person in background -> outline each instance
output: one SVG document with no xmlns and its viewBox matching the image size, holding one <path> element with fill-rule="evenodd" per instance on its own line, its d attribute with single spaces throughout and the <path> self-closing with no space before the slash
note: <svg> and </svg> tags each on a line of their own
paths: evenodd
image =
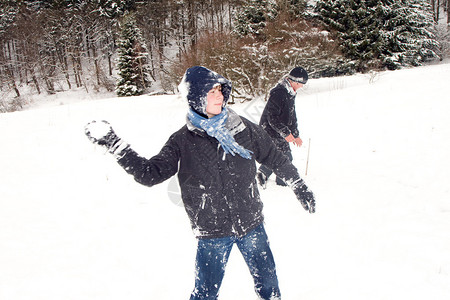
<svg viewBox="0 0 450 300">
<path fill-rule="evenodd" d="M 183 203 L 194 233 L 198 241 L 197 247 L 195 285 L 190 300 L 217 299 L 228 259 L 233 245 L 237 245 L 253 277 L 255 290 L 260 299 L 281 299 L 274 259 L 264 227 L 263 207 L 256 181 L 256 161 L 268 166 L 289 185 L 304 208 L 311 213 L 315 213 L 315 202 L 314 195 L 308 188 L 289 159 L 280 152 L 264 130 L 259 126 L 242 117 L 226 106 L 231 92 L 231 82 L 217 73 L 200 66 L 195 66 L 187 70 L 179 86 L 179 90 L 189 105 L 185 125 L 176 132 L 172 134 L 159 153 L 149 159 L 142 157 L 132 149 L 130 145 L 116 135 L 110 124 L 105 121 L 93 121 L 86 125 L 85 132 L 91 141 L 107 148 L 114 156 L 119 164 L 141 184 L 151 186 L 158 184 L 177 174 L 179 181 Z M 169 222 L 160 226 L 170 226 Z"/>
<path fill-rule="evenodd" d="M 305 69 L 301 67 L 295 67 L 286 75 L 281 79 L 275 87 L 270 90 L 269 94 L 269 98 L 260 119 L 260 124 L 272 139 L 278 149 L 288 157 L 291 162 L 293 159 L 289 143 L 293 144 L 301 148 L 302 142 L 299 133 L 295 106 L 295 99 L 298 91 L 308 80 L 308 75 Z M 257 179 L 260 184 L 265 190 L 269 176 L 274 172 L 268 165 L 262 164 L 258 170 L 257 175 Z M 285 181 L 277 175 L 276 183 L 282 186 L 286 186 Z"/>
</svg>

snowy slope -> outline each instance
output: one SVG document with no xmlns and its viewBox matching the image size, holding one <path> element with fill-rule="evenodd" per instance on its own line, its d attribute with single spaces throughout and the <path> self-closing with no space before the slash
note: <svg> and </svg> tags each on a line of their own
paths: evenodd
<svg viewBox="0 0 450 300">
<path fill-rule="evenodd" d="M 317 213 L 309 216 L 302 208 L 291 191 L 277 186 L 271 181 L 267 190 L 260 191 L 265 204 L 266 226 L 277 264 L 282 293 L 285 300 L 374 299 L 426 299 L 445 300 L 450 298 L 450 139 L 450 63 L 399 71 L 310 81 L 297 100 L 297 110 L 304 146 L 293 150 L 295 165 L 316 195 Z M 193 270 L 196 244 L 183 208 L 179 205 L 176 184 L 173 179 L 150 189 L 137 184 L 101 149 L 92 145 L 84 135 L 84 124 L 94 119 L 106 119 L 141 155 L 150 156 L 157 153 L 170 134 L 183 125 L 187 106 L 176 96 L 141 97 L 88 101 L 41 107 L 26 111 L 0 115 L 0 300 L 41 300 L 188 299 L 194 280 Z M 255 299 L 251 278 L 237 249 L 233 249 L 221 291 L 220 300 Z M 235 110 L 257 122 L 264 103 L 256 102 L 233 105 Z M 308 172 L 305 176 L 308 145 L 310 149 Z"/>
</svg>

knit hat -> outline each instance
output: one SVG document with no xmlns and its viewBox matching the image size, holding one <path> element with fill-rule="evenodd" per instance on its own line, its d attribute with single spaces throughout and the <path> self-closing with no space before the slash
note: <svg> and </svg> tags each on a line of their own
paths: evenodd
<svg viewBox="0 0 450 300">
<path fill-rule="evenodd" d="M 306 70 L 301 67 L 294 67 L 287 76 L 287 78 L 295 82 L 305 84 L 308 80 L 308 75 L 306 71 Z"/>
<path fill-rule="evenodd" d="M 218 85 L 221 85 L 221 90 L 224 98 L 222 107 L 225 107 L 229 99 L 231 93 L 232 85 L 229 80 L 215 72 L 201 66 L 195 66 L 186 70 L 184 77 L 178 87 L 182 97 L 187 101 L 191 109 L 203 116 L 207 115 L 206 110 L 207 101 L 206 100 L 208 91 Z"/>
</svg>

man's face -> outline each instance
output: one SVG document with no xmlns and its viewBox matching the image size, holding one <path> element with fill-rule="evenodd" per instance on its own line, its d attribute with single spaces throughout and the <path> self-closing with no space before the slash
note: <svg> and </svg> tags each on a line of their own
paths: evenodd
<svg viewBox="0 0 450 300">
<path fill-rule="evenodd" d="M 222 93 L 221 90 L 221 86 L 219 85 L 211 89 L 207 94 L 207 101 L 206 112 L 209 118 L 210 118 L 221 113 L 224 98 Z"/>
<path fill-rule="evenodd" d="M 296 91 L 303 87 L 304 84 L 292 81 L 291 80 L 291 85 L 295 92 L 298 92 Z"/>
</svg>

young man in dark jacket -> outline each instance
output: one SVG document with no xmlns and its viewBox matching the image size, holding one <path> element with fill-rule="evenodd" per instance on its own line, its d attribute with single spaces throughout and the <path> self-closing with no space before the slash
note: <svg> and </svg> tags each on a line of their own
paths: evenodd
<svg viewBox="0 0 450 300">
<path fill-rule="evenodd" d="M 299 134 L 298 126 L 295 108 L 295 100 L 297 91 L 308 81 L 308 73 L 302 67 L 296 67 L 290 71 L 290 73 L 282 78 L 278 84 L 269 92 L 269 98 L 263 112 L 260 120 L 260 124 L 270 136 L 277 147 L 283 153 L 292 161 L 293 157 L 290 149 L 289 142 L 299 147 L 303 144 Z M 265 189 L 268 179 L 273 172 L 269 165 L 262 164 L 257 173 L 257 179 L 261 186 Z M 286 185 L 283 179 L 276 176 L 276 184 L 284 186 Z"/>
<path fill-rule="evenodd" d="M 149 159 L 139 156 L 131 147 L 115 134 L 109 123 L 93 121 L 86 126 L 86 133 L 90 140 L 105 147 L 116 157 L 119 164 L 140 183 L 149 186 L 160 183 L 178 173 L 183 203 L 198 241 L 195 287 L 190 299 L 217 299 L 225 268 L 232 247 L 235 243 L 241 252 L 254 279 L 255 289 L 260 299 L 280 299 L 280 294 L 274 261 L 263 225 L 262 204 L 255 179 L 256 169 L 255 160 L 267 165 L 290 185 L 303 207 L 311 213 L 315 212 L 315 201 L 312 192 L 308 189 L 289 159 L 278 150 L 261 127 L 238 115 L 226 106 L 231 90 L 231 83 L 220 75 L 203 67 L 192 67 L 187 70 L 179 87 L 180 92 L 190 105 L 185 125 L 171 136 L 158 154 Z"/>
</svg>

